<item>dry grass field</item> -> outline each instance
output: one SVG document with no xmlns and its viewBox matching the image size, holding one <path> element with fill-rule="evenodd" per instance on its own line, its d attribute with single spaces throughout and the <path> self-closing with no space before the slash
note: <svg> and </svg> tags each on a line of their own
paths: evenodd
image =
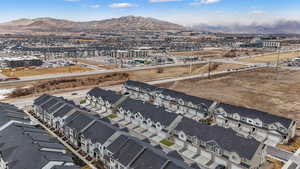
<svg viewBox="0 0 300 169">
<path fill-rule="evenodd" d="M 187 76 L 200 74 L 207 73 L 209 69 L 209 64 L 207 63 L 202 63 L 200 64 L 195 64 L 190 67 L 191 66 L 180 66 L 164 68 L 159 69 L 141 70 L 136 71 L 128 72 L 130 76 L 130 79 L 135 80 L 144 81 L 148 81 L 157 80 L 165 78 L 170 78 L 183 77 Z M 211 62 L 210 67 L 211 72 L 226 70 L 232 68 L 238 68 L 244 66 L 242 65 L 233 64 L 217 63 L 212 63 Z"/>
<path fill-rule="evenodd" d="M 60 67 L 52 68 L 43 68 L 39 69 L 33 68 L 28 68 L 18 69 L 14 71 L 10 70 L 5 70 L 1 73 L 9 77 L 22 77 L 40 75 L 52 74 L 67 73 L 82 72 L 94 70 L 89 68 L 78 66 L 80 65 L 75 65 L 73 66 Z"/>
<path fill-rule="evenodd" d="M 174 56 L 196 56 L 202 58 L 224 58 L 226 53 L 227 53 L 231 50 L 227 49 L 207 49 L 209 50 L 197 51 L 179 52 L 171 52 L 171 55 Z M 247 49 L 242 49 L 240 50 L 236 50 L 235 52 L 236 56 L 247 56 L 261 54 L 266 53 L 265 51 L 256 49 L 254 50 L 250 49 L 246 50 Z"/>
<path fill-rule="evenodd" d="M 267 54 L 269 55 L 265 55 L 257 57 L 242 59 L 240 61 L 255 63 L 265 63 L 276 62 L 278 57 L 278 54 Z M 288 53 L 284 52 L 286 53 L 280 53 L 279 56 L 279 60 L 281 60 L 290 59 L 295 57 L 300 56 L 300 52 L 286 52 Z"/>
<path fill-rule="evenodd" d="M 290 141 L 287 145 L 281 145 L 283 144 L 276 146 L 278 147 L 285 150 L 290 151 L 296 151 L 300 146 L 300 136 L 298 136 L 296 137 Z"/>
<path fill-rule="evenodd" d="M 276 68 L 260 68 L 262 69 L 248 71 L 226 75 L 209 79 L 196 79 L 176 82 L 166 87 L 193 95 L 226 103 L 243 106 L 260 110 L 291 118 L 300 121 L 300 103 L 299 99 L 300 87 L 300 71 L 283 70 L 279 69 L 277 73 Z"/>
<path fill-rule="evenodd" d="M 284 164 L 281 162 L 272 158 L 267 157 L 267 161 L 269 161 L 272 165 L 273 166 L 269 169 L 281 169 L 282 168 Z"/>
<path fill-rule="evenodd" d="M 99 64 L 90 60 L 86 59 L 74 59 L 74 61 L 82 63 L 91 65 L 96 66 L 103 69 L 117 69 L 118 67 L 113 65 L 109 65 Z"/>
</svg>

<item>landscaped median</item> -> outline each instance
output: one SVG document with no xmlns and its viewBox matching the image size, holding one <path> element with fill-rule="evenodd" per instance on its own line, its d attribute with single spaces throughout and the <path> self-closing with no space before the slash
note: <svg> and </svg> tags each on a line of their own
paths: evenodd
<svg viewBox="0 0 300 169">
<path fill-rule="evenodd" d="M 169 147 L 175 144 L 171 141 L 167 139 L 164 139 L 160 141 L 160 143 L 168 147 Z"/>
</svg>

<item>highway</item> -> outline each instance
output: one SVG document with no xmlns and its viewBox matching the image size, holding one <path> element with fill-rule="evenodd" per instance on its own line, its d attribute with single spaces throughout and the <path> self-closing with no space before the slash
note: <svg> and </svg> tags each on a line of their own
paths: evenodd
<svg viewBox="0 0 300 169">
<path fill-rule="evenodd" d="M 28 77 L 21 77 L 20 80 L 16 80 L 0 82 L 0 84 L 11 84 L 18 83 L 35 81 L 42 80 L 47 80 L 59 78 L 65 78 L 82 76 L 97 75 L 108 73 L 119 73 L 131 71 L 144 70 L 159 68 L 163 68 L 181 66 L 187 66 L 197 64 L 212 62 L 226 63 L 231 64 L 240 64 L 250 66 L 256 65 L 257 66 L 261 66 L 266 64 L 258 63 L 251 63 L 239 61 L 241 59 L 246 58 L 257 57 L 271 54 L 269 53 L 265 54 L 263 54 L 248 56 L 241 56 L 233 58 L 213 59 L 208 59 L 201 61 L 185 63 L 178 63 L 162 65 L 147 66 L 139 67 L 123 68 L 111 70 L 102 70 L 100 69 L 92 71 L 84 72 L 70 73 L 52 74 L 44 75 L 40 75 Z M 295 52 L 300 50 L 298 49 L 295 49 L 291 50 L 281 50 L 281 52 Z M 272 52 L 274 53 L 272 54 L 276 53 L 278 52 Z"/>
<path fill-rule="evenodd" d="M 168 78 L 157 80 L 146 82 L 153 85 L 155 85 L 179 81 L 192 79 L 199 78 L 208 77 L 208 73 L 204 73 L 202 74 L 194 75 L 183 77 L 172 78 Z M 86 94 L 90 89 L 86 89 L 84 90 L 79 90 L 70 92 L 66 92 L 57 94 L 53 94 L 56 96 L 61 97 L 63 97 L 71 100 L 84 98 Z M 13 104 L 18 107 L 22 108 L 29 105 L 32 105 L 34 100 L 39 96 L 35 96 L 35 97 L 26 98 L 16 99 L 10 99 L 3 102 L 6 102 L 12 104 Z M 215 72 L 211 72 L 210 75 L 211 76 L 219 75 L 229 73 L 240 72 L 255 69 L 263 67 L 264 66 L 257 66 L 255 67 L 250 67 L 245 69 L 235 70 L 230 70 Z M 122 85 L 113 85 L 115 86 L 102 87 L 102 88 L 116 91 L 121 90 Z"/>
<path fill-rule="evenodd" d="M 97 70 L 85 72 L 69 73 L 53 74 L 41 75 L 26 77 L 20 77 L 20 80 L 16 80 L 6 81 L 0 82 L 0 84 L 10 84 L 35 81 L 43 80 L 47 80 L 61 78 L 79 77 L 82 76 L 99 75 L 109 73 L 120 73 L 132 71 L 145 70 L 161 68 L 173 67 L 182 66 L 186 66 L 204 63 L 212 62 L 216 62 L 234 64 L 238 64 L 250 66 L 257 65 L 257 66 L 261 66 L 263 64 L 255 63 L 250 63 L 238 61 L 231 59 L 214 59 L 210 60 L 207 60 L 194 62 L 186 63 L 179 63 L 163 65 L 147 66 L 140 67 L 124 68 L 109 70 Z"/>
</svg>

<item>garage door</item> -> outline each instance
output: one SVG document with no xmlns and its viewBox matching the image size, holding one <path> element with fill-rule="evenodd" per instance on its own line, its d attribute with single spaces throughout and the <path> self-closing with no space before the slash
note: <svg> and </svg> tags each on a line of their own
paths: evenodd
<svg viewBox="0 0 300 169">
<path fill-rule="evenodd" d="M 182 140 L 175 138 L 175 144 L 179 146 L 184 147 L 184 142 Z"/>
<path fill-rule="evenodd" d="M 210 160 L 212 157 L 211 153 L 204 151 L 202 151 L 201 154 L 203 156 Z"/>
<path fill-rule="evenodd" d="M 188 144 L 187 149 L 192 152 L 197 153 L 197 148 L 191 145 L 189 145 Z"/>
<path fill-rule="evenodd" d="M 242 168 L 237 166 L 233 164 L 232 165 L 231 169 L 242 169 Z"/>
<path fill-rule="evenodd" d="M 243 126 L 242 129 L 242 131 L 246 132 L 250 132 L 251 130 L 251 129 L 245 126 Z"/>
<path fill-rule="evenodd" d="M 266 132 L 258 131 L 257 130 L 256 135 L 258 135 L 260 137 L 266 138 L 267 137 L 267 133 Z"/>
<path fill-rule="evenodd" d="M 166 138 L 167 137 L 167 133 L 160 131 L 158 134 L 158 136 L 163 137 L 161 138 Z"/>
<path fill-rule="evenodd" d="M 281 142 L 281 137 L 277 135 L 271 134 L 268 135 L 268 140 L 273 142 L 276 143 L 276 144 Z"/>
<path fill-rule="evenodd" d="M 215 157 L 215 162 L 221 165 L 227 166 L 227 162 L 223 159 L 222 159 L 219 157 Z"/>
<path fill-rule="evenodd" d="M 156 134 L 157 133 L 156 128 L 152 127 L 150 127 L 149 130 L 150 132 Z"/>
</svg>

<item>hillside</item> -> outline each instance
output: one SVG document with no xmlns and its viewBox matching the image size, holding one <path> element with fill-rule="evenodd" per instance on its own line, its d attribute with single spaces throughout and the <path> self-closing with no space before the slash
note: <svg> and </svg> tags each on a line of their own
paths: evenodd
<svg viewBox="0 0 300 169">
<path fill-rule="evenodd" d="M 96 21 L 78 22 L 67 20 L 48 18 L 26 19 L 22 19 L 16 20 L 9 22 L 0 24 L 0 32 L 16 32 L 23 33 L 48 32 L 50 33 L 59 32 L 71 33 L 76 32 L 90 32 L 113 31 L 169 31 L 184 30 L 185 27 L 172 23 L 151 18 L 140 17 L 130 16 L 115 18 L 103 20 Z"/>
</svg>

